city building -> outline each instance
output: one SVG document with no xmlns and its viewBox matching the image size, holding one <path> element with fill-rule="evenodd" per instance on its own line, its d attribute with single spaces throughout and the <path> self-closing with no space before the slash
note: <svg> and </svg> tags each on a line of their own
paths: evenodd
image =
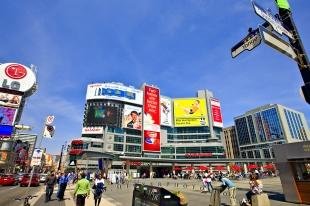
<svg viewBox="0 0 310 206">
<path fill-rule="evenodd" d="M 240 156 L 238 140 L 237 138 L 235 126 L 231 126 L 223 129 L 224 139 L 226 153 L 226 157 L 230 159 L 239 158 Z"/>
<path fill-rule="evenodd" d="M 145 166 L 150 165 L 150 158 L 163 160 L 164 161 L 153 165 L 155 171 L 171 169 L 174 163 L 178 163 L 179 160 L 187 160 L 189 164 L 193 164 L 193 160 L 201 159 L 220 158 L 225 158 L 225 151 L 221 140 L 223 123 L 222 119 L 220 103 L 218 99 L 214 98 L 212 92 L 205 90 L 199 90 L 196 97 L 184 98 L 173 98 L 160 95 L 158 88 L 145 86 L 141 90 L 134 87 L 112 82 L 113 83 L 98 83 L 88 85 L 87 90 L 82 132 L 82 137 L 76 138 L 71 142 L 71 146 L 69 152 L 71 161 L 78 158 L 77 167 L 98 168 L 98 158 L 104 159 L 103 167 L 111 166 L 112 171 L 122 170 L 129 165 L 132 169 L 138 169 L 143 170 Z M 126 161 L 131 157 L 136 157 L 137 161 Z M 145 90 L 153 92 L 149 95 Z M 109 160 L 113 160 L 112 165 Z"/>
<path fill-rule="evenodd" d="M 307 122 L 303 113 L 297 111 L 278 104 L 268 104 L 249 111 L 244 114 L 234 118 L 236 133 L 240 150 L 240 154 L 241 158 L 274 158 L 274 152 L 272 148 L 275 145 L 309 140 L 309 130 Z"/>
</svg>

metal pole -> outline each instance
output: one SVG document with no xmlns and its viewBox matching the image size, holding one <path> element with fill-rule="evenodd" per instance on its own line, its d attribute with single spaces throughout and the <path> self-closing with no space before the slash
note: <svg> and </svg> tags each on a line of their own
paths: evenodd
<svg viewBox="0 0 310 206">
<path fill-rule="evenodd" d="M 59 164 L 58 167 L 58 171 L 60 171 L 61 170 L 61 166 L 63 153 L 64 145 L 62 145 L 60 156 Z"/>
</svg>

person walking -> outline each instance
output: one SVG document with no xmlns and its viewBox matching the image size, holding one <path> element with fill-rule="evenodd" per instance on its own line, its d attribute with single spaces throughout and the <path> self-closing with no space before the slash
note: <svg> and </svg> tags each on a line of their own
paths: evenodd
<svg viewBox="0 0 310 206">
<path fill-rule="evenodd" d="M 222 186 L 221 184 L 222 189 L 221 192 L 223 192 L 227 187 L 229 192 L 230 204 L 231 206 L 235 206 L 237 205 L 236 194 L 236 187 L 234 183 L 229 179 L 225 177 L 220 176 L 219 179 L 220 182 L 222 182 Z"/>
<path fill-rule="evenodd" d="M 45 202 L 51 201 L 51 195 L 53 194 L 54 188 L 55 185 L 57 181 L 56 177 L 54 173 L 51 173 L 51 175 L 47 177 L 45 183 L 46 187 L 46 191 Z"/>
<path fill-rule="evenodd" d="M 103 190 L 104 192 L 104 179 L 103 179 L 101 174 L 99 174 L 96 178 L 94 184 L 92 188 L 93 188 L 93 192 L 94 196 L 95 206 L 99 206 L 101 201 Z"/>
<path fill-rule="evenodd" d="M 64 193 L 66 189 L 68 181 L 68 175 L 64 173 L 61 173 L 61 176 L 59 177 L 58 186 L 59 190 L 58 188 L 57 197 L 58 201 L 60 201 L 64 199 Z"/>
<path fill-rule="evenodd" d="M 76 206 L 85 206 L 85 198 L 90 196 L 90 184 L 89 180 L 86 179 L 86 175 L 85 173 L 81 173 L 81 178 L 77 183 L 74 192 L 74 196 L 76 196 Z"/>
</svg>

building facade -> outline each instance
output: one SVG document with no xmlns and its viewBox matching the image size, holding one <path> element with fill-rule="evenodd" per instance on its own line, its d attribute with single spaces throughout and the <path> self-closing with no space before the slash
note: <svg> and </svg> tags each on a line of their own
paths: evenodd
<svg viewBox="0 0 310 206">
<path fill-rule="evenodd" d="M 235 126 L 231 126 L 223 129 L 224 139 L 226 154 L 227 158 L 231 159 L 238 158 L 240 157 L 239 146 L 237 138 Z"/>
<path fill-rule="evenodd" d="M 240 154 L 241 158 L 275 158 L 272 146 L 274 145 L 308 140 L 310 135 L 307 122 L 303 113 L 297 111 L 278 104 L 268 104 L 251 110 L 240 116 L 234 118 L 236 133 L 240 150 Z"/>
<path fill-rule="evenodd" d="M 80 159 L 80 164 L 85 166 L 87 164 L 88 168 L 98 168 L 98 162 L 95 158 L 105 154 L 113 155 L 112 169 L 124 169 L 124 160 L 121 160 L 117 157 L 139 157 L 140 161 L 130 163 L 133 167 L 145 164 L 143 158 L 157 158 L 177 160 L 182 159 L 186 159 L 190 160 L 196 158 L 202 159 L 215 158 L 225 158 L 225 151 L 221 140 L 223 123 L 221 114 L 220 101 L 214 98 L 212 92 L 205 90 L 197 91 L 197 97 L 172 99 L 172 98 L 160 95 L 159 101 L 160 107 L 159 115 L 160 117 L 160 126 L 152 125 L 153 130 L 158 128 L 160 137 L 159 146 L 159 151 L 154 151 L 145 148 L 153 141 L 151 138 L 146 137 L 145 126 L 150 118 L 146 113 L 145 107 L 148 103 L 145 96 L 145 91 L 121 84 L 122 83 L 101 83 L 88 85 L 86 99 L 82 132 L 81 138 L 77 138 L 73 141 L 69 152 L 71 160 L 74 158 Z M 154 104 L 148 107 L 153 108 Z M 82 157 L 84 154 L 84 161 Z"/>
</svg>

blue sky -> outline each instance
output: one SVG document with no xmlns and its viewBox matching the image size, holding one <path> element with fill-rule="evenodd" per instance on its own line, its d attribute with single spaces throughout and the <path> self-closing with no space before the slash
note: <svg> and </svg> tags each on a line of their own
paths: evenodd
<svg viewBox="0 0 310 206">
<path fill-rule="evenodd" d="M 229 126 L 233 124 L 233 118 L 255 107 L 270 103 L 278 103 L 304 112 L 308 121 L 310 117 L 309 105 L 300 97 L 299 88 L 303 83 L 296 63 L 263 43 L 253 51 L 240 54 L 236 59 L 231 59 L 230 48 L 245 36 L 249 27 L 255 28 L 264 21 L 254 13 L 250 0 L 108 0 L 42 0 L 38 1 L 2 0 L 0 4 L 1 10 L 0 26 L 0 63 L 15 62 L 27 65 L 33 64 L 37 66 L 38 76 L 38 91 L 28 99 L 22 117 L 21 123 L 33 126 L 33 133 L 41 134 L 44 120 L 48 114 L 55 114 L 56 136 L 51 140 L 44 140 L 43 145 L 53 154 L 60 153 L 61 146 L 65 141 L 81 135 L 83 113 L 87 84 L 94 82 L 119 82 L 139 88 L 144 82 L 158 86 L 161 90 L 161 94 L 170 97 L 193 97 L 199 89 L 210 89 L 221 100 L 224 125 Z M 309 55 L 310 43 L 310 23 L 310 0 L 290 0 L 293 16 L 306 50 Z M 278 13 L 273 0 L 257 0 L 256 2 L 264 8 L 269 8 L 275 13 Z"/>
</svg>

